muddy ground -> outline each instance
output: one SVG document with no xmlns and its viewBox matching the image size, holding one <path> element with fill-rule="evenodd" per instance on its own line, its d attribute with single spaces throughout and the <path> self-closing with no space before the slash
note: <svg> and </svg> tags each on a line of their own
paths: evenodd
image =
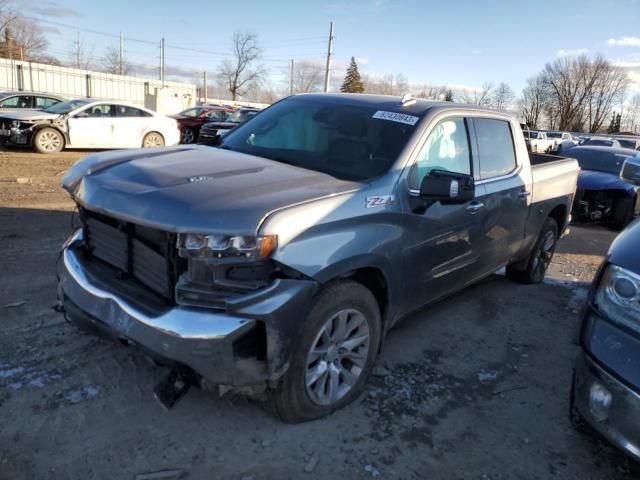
<svg viewBox="0 0 640 480">
<path fill-rule="evenodd" d="M 163 373 L 131 350 L 78 333 L 52 310 L 56 296 L 54 265 L 60 245 L 70 231 L 72 204 L 58 186 L 64 171 L 85 152 L 42 156 L 26 152 L 0 152 L 0 240 L 2 284 L 0 291 L 0 479 L 133 479 L 140 474 L 176 468 L 192 479 L 384 478 L 427 479 L 640 479 L 640 470 L 621 454 L 591 435 L 574 431 L 568 420 L 569 384 L 577 348 L 578 313 L 592 277 L 615 233 L 599 227 L 571 227 L 571 234 L 562 240 L 548 283 L 534 286 L 516 285 L 498 274 L 450 299 L 410 317 L 391 333 L 381 357 L 382 375 L 372 378 L 364 395 L 356 403 L 324 420 L 293 426 L 280 423 L 248 400 L 221 398 L 193 388 L 171 412 L 165 412 L 152 397 L 153 384 Z"/>
</svg>

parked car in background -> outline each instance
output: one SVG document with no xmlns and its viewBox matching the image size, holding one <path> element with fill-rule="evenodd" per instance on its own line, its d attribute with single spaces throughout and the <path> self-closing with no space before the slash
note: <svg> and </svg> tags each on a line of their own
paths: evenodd
<svg viewBox="0 0 640 480">
<path fill-rule="evenodd" d="M 241 109 L 232 113 L 228 114 L 224 121 L 216 122 L 211 122 L 204 124 L 201 128 L 198 140 L 199 144 L 214 146 L 218 145 L 222 136 L 226 134 L 229 130 L 238 126 L 257 114 L 261 110 L 252 108 L 241 108 Z"/>
<path fill-rule="evenodd" d="M 6 114 L 0 110 L 0 136 L 7 146 L 31 146 L 39 153 L 52 153 L 60 151 L 64 148 L 120 148 L 156 147 L 179 144 L 180 134 L 175 120 L 133 104 L 110 100 L 99 100 L 82 98 L 58 103 L 42 111 L 11 112 Z"/>
<path fill-rule="evenodd" d="M 635 157 L 639 152 L 633 150 L 600 146 L 583 145 L 572 148 L 567 154 L 579 162 L 581 170 L 578 180 L 578 186 L 572 210 L 573 217 L 578 220 L 599 222 L 616 229 L 622 229 L 636 216 L 640 213 L 640 204 L 638 192 L 638 187 L 620 178 L 621 170 L 626 159 Z"/>
<path fill-rule="evenodd" d="M 450 295 L 506 266 L 507 277 L 524 284 L 541 282 L 569 218 L 579 168 L 576 160 L 528 154 L 518 122 L 511 115 L 479 107 L 409 98 L 356 94 L 310 94 L 284 98 L 227 134 L 219 148 L 188 146 L 151 154 L 142 151 L 95 154 L 75 164 L 65 176 L 62 184 L 79 206 L 84 227 L 76 231 L 65 244 L 60 263 L 60 300 L 68 319 L 134 346 L 139 346 L 176 372 L 156 388 L 156 396 L 169 407 L 190 381 L 265 397 L 272 413 L 291 423 L 322 417 L 352 402 L 363 390 L 385 336 L 392 326 L 416 309 Z"/>
<path fill-rule="evenodd" d="M 636 220 L 614 240 L 602 265 L 594 280 L 586 306 L 583 311 L 580 338 L 580 350 L 574 372 L 571 393 L 571 413 L 573 422 L 577 427 L 587 423 L 617 447 L 640 463 L 640 220 Z"/>
<path fill-rule="evenodd" d="M 577 144 L 579 142 L 574 140 L 570 132 L 552 131 L 545 132 L 547 139 L 551 140 L 554 142 L 551 148 L 550 152 L 555 152 L 559 144 L 563 142 L 569 142 Z"/>
<path fill-rule="evenodd" d="M 608 137 L 599 137 L 595 136 L 591 137 L 580 144 L 586 146 L 599 146 L 617 148 L 623 148 L 618 140 Z"/>
<path fill-rule="evenodd" d="M 622 148 L 626 148 L 636 150 L 640 149 L 640 138 L 634 137 L 615 137 L 615 138 L 621 146 Z"/>
<path fill-rule="evenodd" d="M 172 116 L 177 121 L 181 134 L 181 143 L 186 144 L 197 143 L 199 134 L 201 128 L 205 123 L 213 121 L 224 121 L 230 113 L 234 112 L 234 109 L 227 107 L 215 107 L 204 106 L 200 107 L 195 107 L 191 108 Z"/>
<path fill-rule="evenodd" d="M 8 112 L 30 110 L 39 110 L 47 108 L 64 100 L 61 96 L 45 93 L 23 92 L 0 92 L 0 115 Z"/>
<path fill-rule="evenodd" d="M 524 131 L 525 141 L 528 151 L 533 152 L 548 153 L 552 151 L 555 144 L 555 140 L 548 138 L 546 132 L 536 131 L 530 130 L 528 131 Z"/>
</svg>

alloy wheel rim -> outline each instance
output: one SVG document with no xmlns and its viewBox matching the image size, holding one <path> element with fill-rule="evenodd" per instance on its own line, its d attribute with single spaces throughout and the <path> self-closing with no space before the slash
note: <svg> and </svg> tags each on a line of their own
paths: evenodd
<svg viewBox="0 0 640 480">
<path fill-rule="evenodd" d="M 188 129 L 183 132 L 183 143 L 188 144 L 193 142 L 194 140 L 194 132 L 190 129 Z"/>
<path fill-rule="evenodd" d="M 160 138 L 157 134 L 147 135 L 145 142 L 145 147 L 157 147 L 162 146 L 162 143 Z"/>
<path fill-rule="evenodd" d="M 306 361 L 305 386 L 307 394 L 313 403 L 324 406 L 333 404 L 349 393 L 361 376 L 365 366 L 369 352 L 370 344 L 370 332 L 368 323 L 365 316 L 360 311 L 353 309 L 346 309 L 338 312 L 326 321 L 316 336 L 308 353 Z"/>
<path fill-rule="evenodd" d="M 541 280 L 550 264 L 554 251 L 556 242 L 555 235 L 552 231 L 548 231 L 543 238 L 541 245 L 534 260 L 533 269 L 535 273 L 536 279 Z"/>
<path fill-rule="evenodd" d="M 61 144 L 61 140 L 57 134 L 50 132 L 45 132 L 39 137 L 38 142 L 41 148 L 46 151 L 51 152 L 57 151 Z"/>
</svg>

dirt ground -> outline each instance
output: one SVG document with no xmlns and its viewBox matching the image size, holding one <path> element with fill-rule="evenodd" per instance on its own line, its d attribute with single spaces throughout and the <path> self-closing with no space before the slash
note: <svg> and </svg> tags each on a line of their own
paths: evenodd
<svg viewBox="0 0 640 480">
<path fill-rule="evenodd" d="M 54 264 L 61 244 L 70 231 L 72 204 L 58 186 L 65 170 L 85 152 L 43 156 L 27 152 L 0 152 L 0 237 L 2 284 L 0 291 L 0 479 L 135 479 L 138 474 L 174 469 L 193 479 L 399 478 L 404 479 L 640 479 L 640 469 L 621 454 L 593 436 L 574 430 L 568 420 L 569 385 L 575 356 L 579 314 L 589 282 L 615 234 L 601 227 L 571 227 L 571 234 L 562 240 L 547 283 L 534 286 L 515 285 L 499 274 L 409 318 L 391 333 L 381 357 L 379 376 L 372 378 L 364 395 L 352 405 L 326 419 L 294 426 L 276 421 L 255 404 L 240 398 L 226 399 L 193 388 L 170 412 L 165 412 L 152 397 L 153 384 L 164 374 L 130 349 L 80 334 L 52 309 L 57 295 Z"/>
</svg>

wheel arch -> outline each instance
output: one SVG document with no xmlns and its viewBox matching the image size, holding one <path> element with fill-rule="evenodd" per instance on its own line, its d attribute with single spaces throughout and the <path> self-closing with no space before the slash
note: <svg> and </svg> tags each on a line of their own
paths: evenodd
<svg viewBox="0 0 640 480">
<path fill-rule="evenodd" d="M 548 215 L 548 218 L 552 218 L 556 221 L 558 228 L 558 235 L 560 236 L 564 230 L 567 225 L 567 215 L 568 213 L 567 206 L 563 204 L 560 204 L 551 209 Z"/>
</svg>

